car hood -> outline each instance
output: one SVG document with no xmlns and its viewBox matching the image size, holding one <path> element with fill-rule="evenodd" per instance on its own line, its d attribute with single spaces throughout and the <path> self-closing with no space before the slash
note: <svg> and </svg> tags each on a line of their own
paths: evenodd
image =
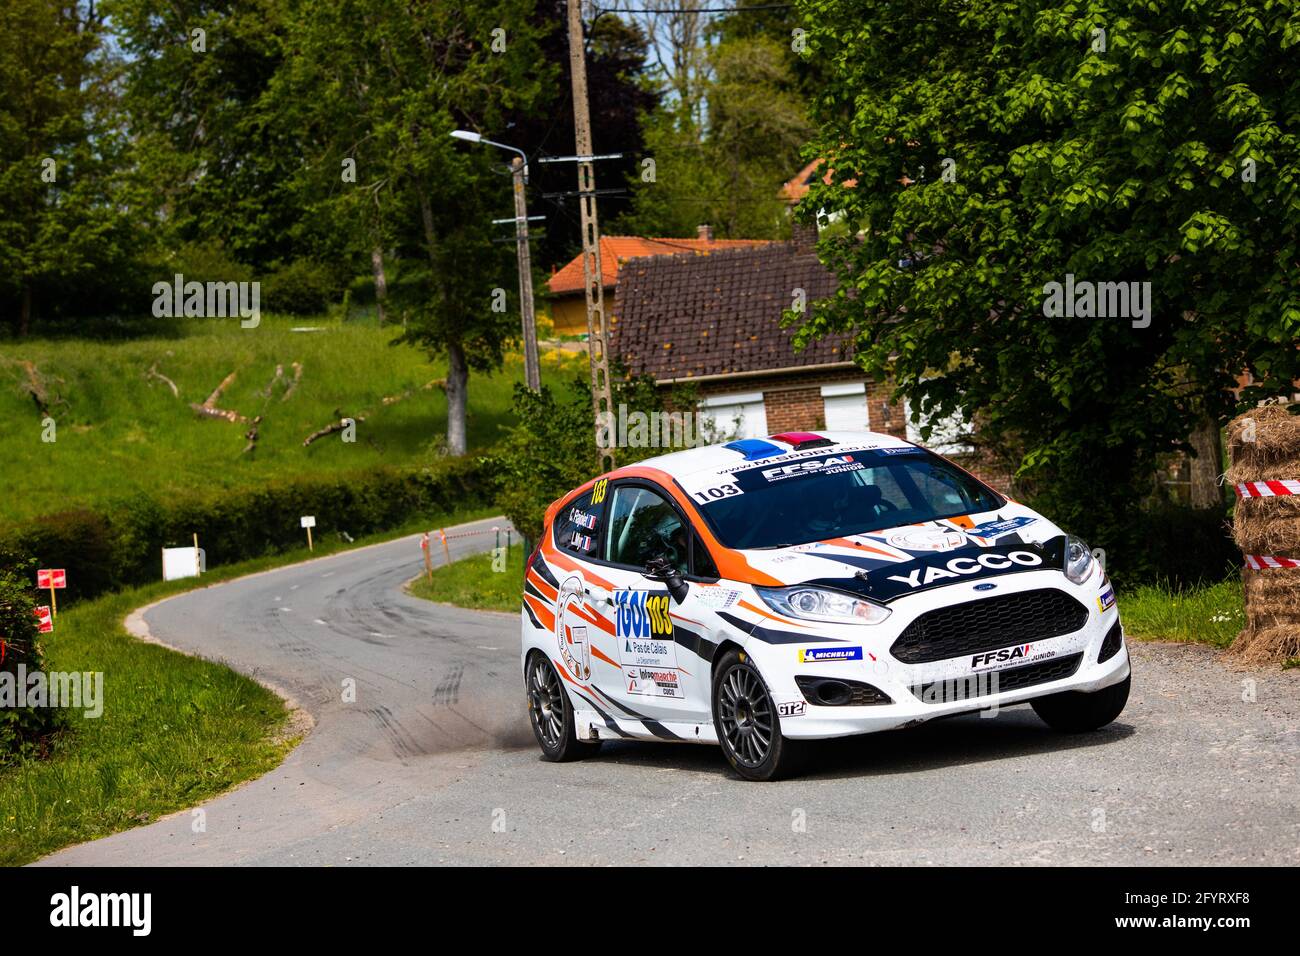
<svg viewBox="0 0 1300 956">
<path fill-rule="evenodd" d="M 882 602 L 943 585 L 1009 573 L 1063 567 L 1064 534 L 1057 526 L 1024 505 L 1010 503 L 999 510 L 901 526 L 780 548 L 742 550 L 749 567 L 786 585 L 814 583 L 849 590 Z"/>
</svg>

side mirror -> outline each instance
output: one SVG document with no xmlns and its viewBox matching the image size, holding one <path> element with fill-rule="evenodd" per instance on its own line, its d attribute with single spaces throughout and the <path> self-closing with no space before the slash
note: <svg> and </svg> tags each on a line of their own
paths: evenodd
<svg viewBox="0 0 1300 956">
<path fill-rule="evenodd" d="M 649 559 L 643 573 L 648 578 L 664 582 L 675 603 L 681 604 L 685 599 L 689 590 L 689 586 L 678 569 L 662 554 Z"/>
</svg>

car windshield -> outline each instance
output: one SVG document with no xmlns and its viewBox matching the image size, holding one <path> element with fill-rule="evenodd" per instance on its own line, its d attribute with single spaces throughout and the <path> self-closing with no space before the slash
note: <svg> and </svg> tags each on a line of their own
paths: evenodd
<svg viewBox="0 0 1300 956">
<path fill-rule="evenodd" d="M 937 456 L 919 448 L 905 447 L 781 458 L 767 462 L 761 460 L 730 473 L 693 477 L 687 489 L 721 543 L 728 548 L 774 548 L 999 509 L 1007 502 L 994 491 Z"/>
</svg>

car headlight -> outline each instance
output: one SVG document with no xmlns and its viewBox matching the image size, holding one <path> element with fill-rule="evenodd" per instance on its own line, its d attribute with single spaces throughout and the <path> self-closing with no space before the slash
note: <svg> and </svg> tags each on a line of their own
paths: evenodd
<svg viewBox="0 0 1300 956">
<path fill-rule="evenodd" d="M 835 623 L 868 624 L 879 624 L 891 614 L 888 609 L 845 593 L 811 586 L 795 586 L 782 588 L 755 587 L 756 592 L 768 606 L 779 613 L 793 618 Z"/>
<path fill-rule="evenodd" d="M 1082 584 L 1091 574 L 1095 561 L 1089 548 L 1082 540 L 1072 535 L 1068 535 L 1066 540 L 1065 573 L 1068 579 L 1076 584 Z"/>
</svg>

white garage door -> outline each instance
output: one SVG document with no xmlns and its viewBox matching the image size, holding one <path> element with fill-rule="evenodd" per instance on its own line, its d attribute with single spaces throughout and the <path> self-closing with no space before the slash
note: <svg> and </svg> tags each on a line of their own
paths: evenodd
<svg viewBox="0 0 1300 956">
<path fill-rule="evenodd" d="M 766 412 L 762 392 L 709 396 L 700 401 L 699 406 L 706 436 L 710 442 L 726 441 L 741 438 L 766 437 L 768 433 Z"/>
<path fill-rule="evenodd" d="M 824 417 L 826 430 L 863 430 L 869 428 L 869 415 L 867 405 L 865 383 L 860 382 L 821 386 L 821 394 L 824 404 Z"/>
</svg>

